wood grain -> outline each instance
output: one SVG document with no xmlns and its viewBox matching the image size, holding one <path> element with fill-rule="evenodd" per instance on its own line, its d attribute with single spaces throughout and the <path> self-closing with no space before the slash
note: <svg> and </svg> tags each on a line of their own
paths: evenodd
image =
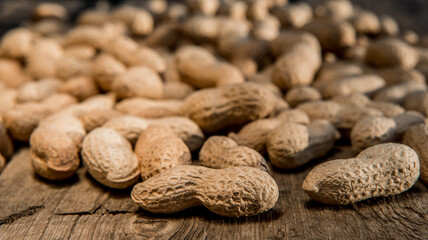
<svg viewBox="0 0 428 240">
<path fill-rule="evenodd" d="M 27 149 L 23 149 L 11 160 L 0 177 L 0 239 L 428 239 L 428 189 L 419 181 L 412 189 L 401 195 L 385 198 L 378 198 L 347 206 L 328 206 L 310 200 L 300 187 L 308 171 L 314 166 L 307 166 L 299 171 L 287 172 L 274 170 L 273 174 L 280 187 L 280 198 L 273 210 L 257 216 L 237 219 L 220 217 L 201 207 L 194 208 L 172 215 L 153 214 L 139 209 L 129 197 L 130 189 L 122 190 L 112 190 L 98 184 L 89 176 L 84 168 L 80 169 L 75 177 L 63 183 L 55 183 L 43 180 L 35 175 L 31 167 Z M 331 159 L 352 157 L 352 151 L 347 147 L 336 147 L 325 159 Z"/>
</svg>

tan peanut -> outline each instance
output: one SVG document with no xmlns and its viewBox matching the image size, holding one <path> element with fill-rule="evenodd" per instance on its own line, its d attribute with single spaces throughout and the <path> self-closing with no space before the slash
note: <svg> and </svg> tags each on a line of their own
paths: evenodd
<svg viewBox="0 0 428 240">
<path fill-rule="evenodd" d="M 190 119 L 183 117 L 174 116 L 172 117 L 168 117 L 153 119 L 147 119 L 150 126 L 162 126 L 170 128 L 177 136 L 183 140 L 188 147 L 191 152 L 198 150 L 202 145 L 205 139 L 204 134 L 199 126 L 195 122 Z"/>
<path fill-rule="evenodd" d="M 94 130 L 87 134 L 83 142 L 81 152 L 84 165 L 88 170 L 92 177 L 100 183 L 108 187 L 120 189 L 127 188 L 135 184 L 138 179 L 140 174 L 138 166 L 138 160 L 134 153 L 133 153 L 131 144 L 121 135 L 111 128 L 105 128 L 101 127 Z"/>
<path fill-rule="evenodd" d="M 213 132 L 223 129 L 229 126 L 243 124 L 250 121 L 265 117 L 271 113 L 274 109 L 273 105 L 277 98 L 273 93 L 257 84 L 251 83 L 246 83 L 219 87 L 215 89 L 208 89 L 196 91 L 187 97 L 182 104 L 181 111 L 184 116 L 187 116 L 198 124 L 204 131 Z"/>
<path fill-rule="evenodd" d="M 391 143 L 377 145 L 366 149 L 354 158 L 334 160 L 323 163 L 311 170 L 303 183 L 302 187 L 311 198 L 317 201 L 327 204 L 340 204 L 344 205 L 353 203 L 375 197 L 384 197 L 398 194 L 410 189 L 417 180 L 419 176 L 420 168 L 418 156 L 414 150 L 407 146 L 401 144 Z"/>
<path fill-rule="evenodd" d="M 180 73 L 182 81 L 186 82 L 198 88 L 206 88 L 241 83 L 245 81 L 240 71 L 228 63 L 218 61 L 215 57 L 203 48 L 192 46 L 187 46 L 178 50 L 176 54 L 177 68 Z"/>
<path fill-rule="evenodd" d="M 359 152 L 366 148 L 377 144 L 391 142 L 400 141 L 405 131 L 413 125 L 424 123 L 424 119 L 422 115 L 418 113 L 414 112 L 406 112 L 405 114 L 398 115 L 393 118 L 379 117 L 371 117 L 365 118 L 357 122 L 352 129 L 351 134 L 351 140 L 352 146 L 354 151 Z"/>
<path fill-rule="evenodd" d="M 179 115 L 179 110 L 183 101 L 177 100 L 153 100 L 142 98 L 127 98 L 116 104 L 115 109 L 125 114 L 136 116 L 144 118 L 157 118 L 164 117 L 175 116 Z"/>
<path fill-rule="evenodd" d="M 419 157 L 420 167 L 420 180 L 426 184 L 428 184 L 428 157 L 427 153 L 428 133 L 428 129 L 426 124 L 419 124 L 410 127 L 405 133 L 403 137 L 403 143 L 414 149 L 417 153 Z"/>
<path fill-rule="evenodd" d="M 260 40 L 271 41 L 276 38 L 279 34 L 280 26 L 281 25 L 279 21 L 276 17 L 269 15 L 267 17 L 262 20 L 259 20 L 255 22 L 253 28 L 251 32 L 251 34 L 255 39 Z"/>
<path fill-rule="evenodd" d="M 359 34 L 377 34 L 380 32 L 381 28 L 380 21 L 376 14 L 370 11 L 365 10 L 361 10 L 356 12 L 354 16 L 350 19 L 350 21 L 354 27 L 356 32 Z"/>
<path fill-rule="evenodd" d="M 387 15 L 380 16 L 381 33 L 388 36 L 393 36 L 398 34 L 399 32 L 399 28 L 398 24 L 395 19 Z"/>
<path fill-rule="evenodd" d="M 55 18 L 63 20 L 67 20 L 68 14 L 67 9 L 63 6 L 59 4 L 53 3 L 42 3 L 38 5 L 37 5 L 35 9 L 33 11 L 33 18 L 37 20 L 45 18 Z"/>
<path fill-rule="evenodd" d="M 292 88 L 286 93 L 285 98 L 287 102 L 291 107 L 295 107 L 300 104 L 306 102 L 321 100 L 321 95 L 317 89 L 313 87 L 309 86 L 297 86 Z"/>
<path fill-rule="evenodd" d="M 96 49 L 89 45 L 83 44 L 79 45 L 75 45 L 69 46 L 64 47 L 64 55 L 70 57 L 85 60 L 93 59 L 95 57 L 96 53 Z"/>
<path fill-rule="evenodd" d="M 59 90 L 61 92 L 67 93 L 75 97 L 78 101 L 82 101 L 98 94 L 99 94 L 98 86 L 96 84 L 94 80 L 88 77 L 84 76 L 79 76 L 81 77 L 74 77 L 69 79 L 63 83 Z"/>
<path fill-rule="evenodd" d="M 186 0 L 186 2 L 188 6 L 192 11 L 199 12 L 206 15 L 214 15 L 218 9 L 220 2 L 219 0 Z"/>
<path fill-rule="evenodd" d="M 176 135 L 169 127 L 159 126 L 151 126 L 144 130 L 139 137 L 134 150 L 138 160 L 142 179 L 144 181 L 168 169 L 181 165 L 190 165 L 192 161 L 190 151 L 183 141 L 179 138 Z"/>
<path fill-rule="evenodd" d="M 356 34 L 354 29 L 351 24 L 345 21 L 332 20 L 322 19 L 316 19 L 302 27 L 303 30 L 308 31 L 315 35 L 318 39 L 324 51 L 333 51 L 331 52 L 339 51 L 345 48 L 355 45 L 356 41 Z"/>
<path fill-rule="evenodd" d="M 299 28 L 303 26 L 309 22 L 312 21 L 313 15 L 312 9 L 310 5 L 306 3 L 300 2 L 301 3 L 292 4 L 277 8 L 276 8 L 274 13 L 284 27 L 288 27 Z"/>
<path fill-rule="evenodd" d="M 95 59 L 92 65 L 92 76 L 103 90 L 109 91 L 112 87 L 112 85 L 116 77 L 124 73 L 125 73 L 126 69 L 125 65 L 109 54 L 102 53 Z"/>
<path fill-rule="evenodd" d="M 379 69 L 377 72 L 378 75 L 385 80 L 386 86 L 392 86 L 398 84 L 409 82 L 421 83 L 425 83 L 425 78 L 420 71 L 419 71 L 415 69 L 408 69 L 401 67 L 389 67 L 391 68 L 387 68 Z"/>
<path fill-rule="evenodd" d="M 12 88 L 16 88 L 22 85 L 27 82 L 31 81 L 32 79 L 24 70 L 20 63 L 18 61 L 10 59 L 2 58 L 0 58 L 0 82 L 1 82 L 7 87 Z"/>
<path fill-rule="evenodd" d="M 8 88 L 0 90 L 0 116 L 2 116 L 7 112 L 13 108 L 17 103 L 16 99 L 17 95 L 17 91 L 14 89 L 9 89 Z"/>
<path fill-rule="evenodd" d="M 428 116 L 428 94 L 426 91 L 420 90 L 422 91 L 417 91 L 407 94 L 403 102 L 403 105 L 406 110 L 410 110 L 417 111 L 425 115 L 426 116 Z"/>
<path fill-rule="evenodd" d="M 90 131 L 96 128 L 101 126 L 108 121 L 114 118 L 116 118 L 124 115 L 120 112 L 115 110 L 107 109 L 99 109 L 101 110 L 96 110 L 79 115 L 79 119 L 82 123 L 84 127 L 87 131 Z"/>
<path fill-rule="evenodd" d="M 93 111 L 104 110 L 111 110 L 113 107 L 115 103 L 116 99 L 114 94 L 99 94 L 101 95 L 96 95 L 89 98 L 78 104 L 75 104 L 70 106 L 66 108 L 62 111 L 61 112 L 65 114 L 69 114 L 76 117 L 79 117 Z"/>
<path fill-rule="evenodd" d="M 190 85 L 186 83 L 180 82 L 166 82 L 164 83 L 163 92 L 163 97 L 166 99 L 183 99 L 188 96 L 188 95 L 194 91 L 194 88 Z"/>
<path fill-rule="evenodd" d="M 91 69 L 90 62 L 88 61 L 72 57 L 64 57 L 60 59 L 59 59 L 56 65 L 55 75 L 59 78 L 64 80 L 67 79 L 75 77 L 85 76 L 89 76 L 92 74 L 90 73 Z"/>
<path fill-rule="evenodd" d="M 67 94 L 54 94 L 40 102 L 30 102 L 16 105 L 13 109 L 9 110 L 4 116 L 5 123 L 8 130 L 12 137 L 18 140 L 23 141 L 28 141 L 32 132 L 37 126 L 42 119 L 76 102 L 75 98 L 74 98 Z"/>
<path fill-rule="evenodd" d="M 318 41 L 311 35 L 303 35 L 301 36 L 297 35 L 295 40 L 302 38 L 310 38 L 304 42 L 297 41 L 288 43 L 278 43 L 276 47 L 285 46 L 287 49 L 282 51 L 282 55 L 276 60 L 272 73 L 272 79 L 275 84 L 282 89 L 286 89 L 300 85 L 307 85 L 312 83 L 315 74 L 321 64 L 321 50 Z"/>
<path fill-rule="evenodd" d="M 142 118 L 131 116 L 120 116 L 122 117 L 113 118 L 102 125 L 103 126 L 101 127 L 114 129 L 117 133 L 121 135 L 126 139 L 134 146 L 138 139 L 138 138 L 143 131 L 146 130 L 149 125 L 148 124 L 147 120 L 146 120 Z"/>
<path fill-rule="evenodd" d="M 163 92 L 163 84 L 161 79 L 156 72 L 149 68 L 142 66 L 136 66 L 138 67 L 133 67 L 123 74 L 116 77 L 112 84 L 112 90 L 116 93 L 119 98 L 136 97 L 144 97 L 157 99 L 162 98 Z"/>
<path fill-rule="evenodd" d="M 385 38 L 373 42 L 368 46 L 367 53 L 367 63 L 379 68 L 386 67 L 395 67 L 393 66 L 408 68 L 413 68 L 417 64 L 418 58 L 418 54 L 411 46 L 400 40 L 395 38 Z"/>
<path fill-rule="evenodd" d="M 201 164 L 206 167 L 221 169 L 236 166 L 245 166 L 254 167 L 265 171 L 270 172 L 269 168 L 265 159 L 256 151 L 250 148 L 243 146 L 239 146 L 236 142 L 229 138 L 224 136 L 212 136 L 206 140 L 199 153 L 199 160 Z"/>
<path fill-rule="evenodd" d="M 326 83 L 320 91 L 322 95 L 326 98 L 330 98 L 335 96 L 344 95 L 350 95 L 354 93 L 359 93 L 370 94 L 376 91 L 385 86 L 385 81 L 377 75 L 371 74 L 365 74 L 358 76 L 353 76 L 335 80 Z"/>
<path fill-rule="evenodd" d="M 316 6 L 315 13 L 316 16 L 322 18 L 332 19 L 339 20 L 344 20 L 348 19 L 354 15 L 354 9 L 351 1 L 347 0 L 328 0 Z"/>
<path fill-rule="evenodd" d="M 2 38 L 0 44 L 0 48 L 3 53 L 7 56 L 13 58 L 22 59 L 26 57 L 29 53 L 32 47 L 33 36 L 32 32 L 27 29 L 23 28 L 18 28 L 8 31 Z"/>
<path fill-rule="evenodd" d="M 266 143 L 267 135 L 274 129 L 283 123 L 294 123 L 309 124 L 310 121 L 308 116 L 302 111 L 295 109 L 284 111 L 276 117 L 274 118 L 259 119 L 249 123 L 246 125 L 237 133 L 229 132 L 228 137 L 234 140 L 240 145 L 248 147 L 257 151 L 261 153 L 265 153 L 266 149 Z"/>
<path fill-rule="evenodd" d="M 50 95 L 58 91 L 61 86 L 62 82 L 57 79 L 49 78 L 45 78 L 47 79 L 40 79 L 39 81 L 35 82 L 29 82 L 24 84 L 20 86 L 17 93 L 16 100 L 20 103 L 35 101 L 40 101 L 44 99 Z"/>
<path fill-rule="evenodd" d="M 378 101 L 390 102 L 398 104 L 402 104 L 408 94 L 418 91 L 426 91 L 427 87 L 425 83 L 407 82 L 399 84 L 398 84 L 382 89 L 379 91 L 374 95 L 373 100 Z"/>
<path fill-rule="evenodd" d="M 33 77 L 37 79 L 42 78 L 51 78 L 56 76 L 56 65 L 59 60 L 63 57 L 63 50 L 59 42 L 53 39 L 44 38 L 36 40 L 28 55 L 26 59 L 27 66 L 27 70 L 31 75 Z"/>
<path fill-rule="evenodd" d="M 334 126 L 327 121 L 323 120 L 316 120 L 307 126 L 295 123 L 285 123 L 272 130 L 268 135 L 266 145 L 271 163 L 276 167 L 283 169 L 291 169 L 300 167 L 312 160 L 325 155 L 333 146 L 335 141 L 338 137 L 338 133 Z"/>
<path fill-rule="evenodd" d="M 71 177 L 78 169 L 80 162 L 77 147 L 71 138 L 64 133 L 52 129 L 42 128 L 37 128 L 31 136 L 30 141 L 31 148 L 30 153 L 31 162 L 33 167 L 38 174 L 43 177 L 50 180 L 62 180 Z"/>
<path fill-rule="evenodd" d="M 251 167 L 234 167 L 223 169 L 212 169 L 200 166 L 183 165 L 173 168 L 153 177 L 142 183 L 137 184 L 133 189 L 131 195 L 132 199 L 142 208 L 149 211 L 159 213 L 173 213 L 181 211 L 194 206 L 203 205 L 211 211 L 222 216 L 233 217 L 250 216 L 267 211 L 275 206 L 279 194 L 278 187 L 274 180 L 267 172 Z"/>
<path fill-rule="evenodd" d="M 5 157 L 0 154 L 0 174 L 4 168 L 6 164 L 6 160 Z"/>
</svg>

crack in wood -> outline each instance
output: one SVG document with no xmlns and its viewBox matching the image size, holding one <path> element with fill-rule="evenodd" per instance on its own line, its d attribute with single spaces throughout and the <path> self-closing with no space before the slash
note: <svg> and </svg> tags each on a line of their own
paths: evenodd
<svg viewBox="0 0 428 240">
<path fill-rule="evenodd" d="M 44 208 L 43 204 L 39 206 L 31 206 L 28 208 L 17 213 L 12 214 L 6 217 L 0 219 L 0 225 L 6 224 L 10 224 L 19 219 L 25 217 L 30 216 L 36 213 L 40 210 Z"/>
</svg>

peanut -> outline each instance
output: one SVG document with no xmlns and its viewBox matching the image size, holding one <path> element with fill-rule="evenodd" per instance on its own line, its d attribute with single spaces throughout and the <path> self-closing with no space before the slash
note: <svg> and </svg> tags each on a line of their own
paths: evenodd
<svg viewBox="0 0 428 240">
<path fill-rule="evenodd" d="M 410 82 L 406 82 L 404 83 L 403 83 L 384 88 L 376 93 L 373 98 L 375 101 L 379 101 L 390 102 L 398 104 L 402 104 L 404 100 L 407 95 L 413 92 L 420 91 L 424 91 L 427 89 L 426 84 L 422 83 Z"/>
<path fill-rule="evenodd" d="M 378 75 L 385 80 L 386 86 L 392 86 L 398 84 L 409 82 L 421 83 L 425 83 L 425 78 L 422 74 L 422 73 L 417 70 L 413 69 L 408 69 L 401 67 L 390 67 L 392 68 L 387 68 L 379 69 L 377 72 Z"/>
<path fill-rule="evenodd" d="M 320 92 L 326 98 L 330 98 L 335 96 L 344 95 L 350 95 L 354 93 L 359 93 L 370 94 L 382 88 L 385 84 L 384 80 L 378 76 L 373 74 L 366 74 L 358 76 L 353 76 L 328 82 L 326 84 Z"/>
<path fill-rule="evenodd" d="M 309 86 L 297 86 L 292 88 L 286 93 L 285 98 L 287 102 L 291 107 L 295 107 L 300 104 L 306 102 L 321 100 L 321 95 L 317 89 L 313 87 Z"/>
<path fill-rule="evenodd" d="M 137 184 L 133 189 L 131 195 L 132 199 L 142 208 L 149 211 L 159 213 L 175 213 L 194 206 L 203 205 L 211 211 L 222 216 L 233 217 L 250 216 L 267 211 L 275 205 L 279 194 L 278 187 L 273 178 L 267 172 L 251 167 L 234 167 L 223 169 L 211 169 L 200 166 L 189 166 L 185 165 L 173 168 L 153 177 L 142 183 Z"/>
<path fill-rule="evenodd" d="M 25 72 L 24 72 L 23 68 L 19 62 L 15 60 L 3 58 L 0 58 L 0 82 L 1 82 L 7 87 L 12 88 L 16 88 L 22 85 L 27 82 L 31 81 L 33 79 Z"/>
<path fill-rule="evenodd" d="M 6 164 L 6 160 L 0 153 L 0 174 L 1 172 L 4 168 Z"/>
<path fill-rule="evenodd" d="M 359 152 L 366 148 L 377 144 L 389 142 L 400 141 L 404 133 L 407 129 L 413 125 L 419 124 L 424 122 L 423 116 L 414 112 L 407 112 L 393 118 L 379 117 L 371 117 L 365 118 L 357 122 L 352 129 L 351 134 L 351 140 L 352 146 L 355 152 Z"/>
<path fill-rule="evenodd" d="M 176 54 L 177 68 L 183 81 L 188 83 L 198 88 L 204 88 L 241 83 L 245 81 L 241 73 L 234 67 L 230 64 L 218 61 L 214 56 L 202 48 L 191 46 L 193 47 L 184 47 L 178 50 Z"/>
<path fill-rule="evenodd" d="M 2 116 L 7 112 L 13 108 L 17 103 L 16 99 L 17 95 L 17 91 L 14 89 L 9 89 L 8 88 L 0 90 L 0 103 L 1 101 L 0 108 L 0 116 Z"/>
<path fill-rule="evenodd" d="M 338 133 L 334 126 L 324 120 L 317 120 L 307 126 L 295 123 L 285 123 L 272 130 L 268 135 L 266 145 L 270 160 L 274 166 L 283 169 L 291 169 L 301 167 L 310 161 L 326 154 L 333 146 L 335 141 L 338 137 Z"/>
<path fill-rule="evenodd" d="M 281 114 L 274 118 L 261 119 L 251 122 L 246 125 L 237 133 L 230 132 L 228 136 L 235 141 L 240 145 L 248 147 L 255 150 L 260 153 L 265 153 L 266 149 L 266 142 L 267 136 L 270 132 L 281 124 L 286 123 L 294 123 L 309 124 L 310 121 L 308 116 L 303 111 L 297 110 L 287 110 L 281 113 Z"/>
<path fill-rule="evenodd" d="M 109 91 L 112 87 L 112 85 L 116 77 L 126 72 L 126 67 L 119 61 L 112 56 L 108 54 L 103 53 L 98 56 L 94 61 L 92 67 L 92 76 L 103 90 Z"/>
<path fill-rule="evenodd" d="M 64 20 L 66 20 L 68 16 L 68 13 L 66 8 L 59 4 L 51 3 L 44 3 L 37 5 L 33 12 L 33 16 L 36 20 L 46 18 L 56 18 Z"/>
<path fill-rule="evenodd" d="M 134 146 L 138 139 L 138 138 L 143 131 L 147 129 L 148 125 L 148 122 L 144 119 L 138 117 L 128 116 L 123 116 L 121 117 L 114 118 L 101 125 L 103 126 L 101 127 L 114 129 L 117 133 L 121 135 L 126 139 Z"/>
<path fill-rule="evenodd" d="M 153 100 L 142 98 L 128 98 L 116 104 L 115 109 L 123 113 L 144 118 L 157 118 L 164 117 L 175 116 L 179 115 L 179 110 L 182 104 L 182 101 L 176 100 Z"/>
<path fill-rule="evenodd" d="M 150 126 L 140 135 L 135 146 L 135 153 L 138 159 L 142 180 L 144 181 L 155 175 L 165 171 L 166 170 L 181 165 L 191 165 L 191 157 L 189 149 L 181 139 L 177 137 L 175 133 L 170 128 L 162 126 Z"/>
<path fill-rule="evenodd" d="M 392 38 L 385 38 L 376 41 L 372 43 L 368 46 L 367 53 L 367 63 L 379 68 L 386 67 L 395 67 L 393 66 L 408 68 L 413 68 L 417 63 L 418 59 L 418 55 L 416 51 L 410 46 L 404 42 L 398 39 Z"/>
<path fill-rule="evenodd" d="M 41 128 L 35 130 L 31 136 L 30 141 L 31 148 L 30 155 L 32 165 L 38 175 L 50 180 L 62 180 L 71 177 L 77 171 L 80 162 L 76 145 L 75 144 L 72 139 L 65 134 L 52 129 Z"/>
<path fill-rule="evenodd" d="M 428 93 L 425 91 L 417 91 L 407 94 L 404 100 L 403 105 L 406 110 L 412 110 L 417 111 L 425 115 L 426 116 L 428 116 Z"/>
<path fill-rule="evenodd" d="M 149 68 L 143 66 L 131 67 L 126 73 L 118 76 L 113 82 L 112 85 L 112 90 L 116 93 L 119 98 L 134 97 L 145 97 L 157 99 L 162 98 L 163 90 L 163 85 L 162 81 L 156 72 Z"/>
<path fill-rule="evenodd" d="M 204 131 L 213 132 L 223 129 L 229 126 L 243 124 L 250 121 L 265 117 L 273 111 L 273 105 L 277 97 L 268 90 L 261 87 L 253 83 L 246 83 L 227 86 L 223 86 L 215 89 L 207 89 L 198 91 L 193 93 L 186 98 L 182 104 L 181 111 L 184 116 L 187 116 L 198 124 Z"/>
<path fill-rule="evenodd" d="M 89 112 L 86 113 L 79 116 L 79 120 L 83 123 L 84 127 L 87 131 L 90 131 L 96 128 L 101 126 L 108 121 L 114 118 L 115 118 L 119 117 L 123 115 L 122 113 L 115 110 L 106 109 L 102 109 L 100 110 L 96 110 Z"/>
<path fill-rule="evenodd" d="M 1 116 L 0 117 L 0 155 L 5 158 L 7 159 L 11 157 L 14 152 L 14 148 L 12 140 L 6 130 L 6 128 L 3 120 Z"/>
<path fill-rule="evenodd" d="M 276 10 L 274 13 L 284 27 L 288 27 L 299 28 L 312 21 L 313 16 L 312 9 L 310 5 L 306 3 L 297 3 L 295 4 L 289 5 L 274 9 Z"/>
<path fill-rule="evenodd" d="M 428 132 L 426 124 L 416 124 L 418 125 L 411 126 L 405 133 L 403 137 L 403 143 L 414 149 L 417 153 L 419 157 L 420 167 L 420 180 L 426 184 L 428 184 L 428 163 L 427 146 Z"/>
<path fill-rule="evenodd" d="M 1 41 L 0 46 L 1 51 L 7 56 L 13 58 L 22 59 L 26 57 L 29 53 L 32 47 L 33 35 L 28 29 L 22 28 L 18 28 L 9 31 L 4 35 Z"/>
<path fill-rule="evenodd" d="M 380 32 L 381 28 L 380 21 L 378 17 L 373 12 L 364 10 L 359 10 L 350 20 L 350 21 L 358 34 L 377 34 Z"/>
<path fill-rule="evenodd" d="M 354 9 L 352 4 L 351 1 L 345 0 L 328 0 L 317 6 L 315 10 L 315 14 L 317 17 L 330 19 L 341 20 L 346 20 L 353 16 L 354 14 Z"/>
<path fill-rule="evenodd" d="M 36 79 L 43 78 L 50 78 L 55 77 L 56 73 L 56 65 L 59 60 L 63 57 L 63 50 L 60 44 L 55 40 L 47 38 L 39 39 L 35 42 L 28 55 L 26 59 L 27 67 L 28 72 Z"/>
<path fill-rule="evenodd" d="M 58 91 L 62 83 L 58 79 L 46 78 L 47 79 L 42 79 L 36 82 L 30 82 L 26 83 L 19 87 L 16 98 L 16 100 L 20 103 L 36 101 L 40 101 L 44 99 L 50 95 Z"/>
<path fill-rule="evenodd" d="M 238 144 L 230 138 L 222 136 L 212 136 L 206 140 L 203 146 L 200 151 L 199 156 L 199 160 L 202 165 L 207 167 L 220 169 L 225 168 L 236 166 L 245 166 L 254 167 L 265 171 L 270 172 L 269 168 L 265 159 L 256 151 L 250 148 L 243 146 L 238 146 Z"/>
<path fill-rule="evenodd" d="M 60 87 L 59 91 L 62 92 L 67 93 L 75 97 L 78 101 L 82 101 L 87 99 L 98 94 L 99 94 L 98 88 L 94 80 L 88 77 L 84 76 L 79 76 L 81 77 L 75 77 L 71 78 L 64 82 L 64 84 Z"/>
<path fill-rule="evenodd" d="M 354 158 L 329 161 L 319 165 L 310 171 L 303 184 L 302 187 L 311 198 L 317 201 L 328 204 L 349 204 L 375 197 L 384 197 L 399 194 L 409 189 L 417 181 L 420 171 L 418 156 L 414 150 L 407 146 L 401 144 L 391 143 L 377 145 L 366 149 Z"/>
<path fill-rule="evenodd" d="M 133 153 L 131 144 L 122 136 L 114 130 L 110 128 L 105 128 L 101 127 L 95 129 L 88 134 L 86 136 L 83 141 L 81 154 L 82 154 L 83 163 L 93 178 L 107 187 L 121 189 L 130 187 L 138 180 L 140 173 L 138 167 L 138 160 L 134 153 Z"/>
</svg>

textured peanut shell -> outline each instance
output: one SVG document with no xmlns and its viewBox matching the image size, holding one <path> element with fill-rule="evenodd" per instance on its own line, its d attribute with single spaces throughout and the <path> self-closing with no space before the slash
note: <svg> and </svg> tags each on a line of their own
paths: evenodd
<svg viewBox="0 0 428 240">
<path fill-rule="evenodd" d="M 215 89 L 206 89 L 197 91 L 188 96 L 184 101 L 181 108 L 182 114 L 188 117 L 197 123 L 204 131 L 213 132 L 223 129 L 229 126 L 243 124 L 250 121 L 265 117 L 272 112 L 276 98 L 274 94 L 254 83 L 246 83 L 220 87 Z"/>
<path fill-rule="evenodd" d="M 99 94 L 101 95 L 96 95 L 89 98 L 78 104 L 77 104 L 70 106 L 62 111 L 60 112 L 68 113 L 72 115 L 77 117 L 82 116 L 89 113 L 93 111 L 102 110 L 111 110 L 113 107 L 115 103 L 116 99 L 114 94 Z"/>
<path fill-rule="evenodd" d="M 390 86 L 402 83 L 408 82 L 425 83 L 426 81 L 424 75 L 419 71 L 415 69 L 407 69 L 403 67 L 392 67 L 388 68 L 378 69 L 377 74 L 385 80 L 386 86 Z"/>
<path fill-rule="evenodd" d="M 194 91 L 194 89 L 191 85 L 181 82 L 168 82 L 164 83 L 164 88 L 163 95 L 165 99 L 183 99 L 188 96 L 188 95 Z"/>
<path fill-rule="evenodd" d="M 144 118 L 157 118 L 164 117 L 175 116 L 179 115 L 179 110 L 181 106 L 182 101 L 176 100 L 153 100 L 142 98 L 127 98 L 120 102 L 115 105 L 115 109 L 125 114 L 136 116 Z"/>
<path fill-rule="evenodd" d="M 81 151 L 83 162 L 86 167 L 93 178 L 104 185 L 113 188 L 122 189 L 127 188 L 135 184 L 139 177 L 140 173 L 138 167 L 138 160 L 132 150 L 131 144 L 122 136 L 113 129 L 101 127 L 93 130 L 86 136 L 83 142 Z"/>
<path fill-rule="evenodd" d="M 118 97 L 122 98 L 133 97 L 144 97 L 156 99 L 162 98 L 163 90 L 163 85 L 162 81 L 156 72 L 149 68 L 141 66 L 137 66 L 129 69 L 126 73 L 120 75 L 113 81 L 112 86 L 112 90 L 116 93 Z"/>
<path fill-rule="evenodd" d="M 304 181 L 302 187 L 311 198 L 317 201 L 327 204 L 339 204 L 344 205 L 353 203 L 375 197 L 384 197 L 399 194 L 411 188 L 417 180 L 420 172 L 420 168 L 418 156 L 414 150 L 407 146 L 401 144 L 391 143 L 377 145 L 369 148 L 360 153 L 356 158 L 333 160 L 319 165 L 312 169 Z"/>
<path fill-rule="evenodd" d="M 426 116 L 428 116 L 428 92 L 421 90 L 417 91 L 407 94 L 403 102 L 403 106 L 406 110 L 410 110 L 417 111 L 425 115 Z"/>
<path fill-rule="evenodd" d="M 126 60 L 124 61 L 127 65 L 132 66 L 145 66 L 155 71 L 156 72 L 161 73 L 165 72 L 166 68 L 166 63 L 164 59 L 154 50 L 147 47 L 141 46 L 134 52 L 129 52 L 126 56 Z"/>
<path fill-rule="evenodd" d="M 313 16 L 312 9 L 310 5 L 306 3 L 301 2 L 301 3 L 287 5 L 286 7 L 278 7 L 274 13 L 280 21 L 283 27 L 284 26 L 290 26 L 294 28 L 299 28 L 303 26 L 312 20 Z"/>
<path fill-rule="evenodd" d="M 63 56 L 63 50 L 60 44 L 56 40 L 52 39 L 44 38 L 46 39 L 38 39 L 34 44 L 27 56 L 26 61 L 27 70 L 31 75 L 33 77 L 37 79 L 44 78 L 55 77 L 56 73 L 56 64 Z"/>
<path fill-rule="evenodd" d="M 181 138 L 188 147 L 191 152 L 198 150 L 202 145 L 205 139 L 204 134 L 199 126 L 195 122 L 188 118 L 175 116 L 176 117 L 167 117 L 155 119 L 147 119 L 150 126 L 163 126 L 168 127 L 180 138 Z"/>
<path fill-rule="evenodd" d="M 411 127 L 405 132 L 403 139 L 403 143 L 409 146 L 414 149 L 417 153 L 419 157 L 420 167 L 420 180 L 428 185 L 428 129 L 426 124 L 419 124 Z"/>
<path fill-rule="evenodd" d="M 63 57 L 56 62 L 56 70 L 55 76 L 61 79 L 67 79 L 75 77 L 86 76 L 90 76 L 91 74 L 91 66 L 89 61 L 76 58 L 72 57 Z"/>
<path fill-rule="evenodd" d="M 367 107 L 376 109 L 383 113 L 385 116 L 390 117 L 394 117 L 398 115 L 403 114 L 405 111 L 400 105 L 388 102 L 377 101 L 373 101 L 369 103 L 368 102 Z"/>
<path fill-rule="evenodd" d="M 325 155 L 333 146 L 337 136 L 337 130 L 328 121 L 322 120 L 317 120 L 307 126 L 295 123 L 286 123 L 282 124 L 270 132 L 268 135 L 266 143 L 270 161 L 276 167 L 283 169 L 291 169 L 300 167 L 312 160 Z"/>
<path fill-rule="evenodd" d="M 144 181 L 155 175 L 165 171 L 166 170 L 181 165 L 191 165 L 191 155 L 189 149 L 181 139 L 177 137 L 173 131 L 167 127 L 159 126 L 151 126 L 140 135 L 135 147 L 135 153 L 138 159 L 142 180 Z"/>
<path fill-rule="evenodd" d="M 367 105 L 371 102 L 370 98 L 365 95 L 361 93 L 354 93 L 356 94 L 347 95 L 343 95 L 337 96 L 331 99 L 331 101 L 344 105 L 355 106 L 359 107 L 363 107 Z"/>
<path fill-rule="evenodd" d="M 73 140 L 64 133 L 55 130 L 47 129 L 36 129 L 31 136 L 30 143 L 31 148 L 30 153 L 31 163 L 36 173 L 44 178 L 51 180 L 63 180 L 68 178 L 75 174 L 79 166 L 80 162 L 77 148 Z"/>
<path fill-rule="evenodd" d="M 371 116 L 383 116 L 382 112 L 374 108 L 367 107 L 349 106 L 345 106 L 347 107 L 343 107 L 340 111 L 339 110 L 333 120 L 331 120 L 331 123 L 336 127 L 342 130 L 350 130 L 357 122 L 366 117 Z"/>
<path fill-rule="evenodd" d="M 270 172 L 269 168 L 265 159 L 256 151 L 250 148 L 243 146 L 238 146 L 238 144 L 231 139 L 223 136 L 213 136 L 208 138 L 201 149 L 199 155 L 199 160 L 202 165 L 207 167 L 220 169 L 225 168 L 236 166 L 245 166 L 254 167 L 265 171 Z"/>
<path fill-rule="evenodd" d="M 369 117 L 364 119 L 363 119 L 356 123 L 351 132 L 351 141 L 352 147 L 355 152 L 359 152 L 368 147 L 376 145 L 376 144 L 389 142 L 394 139 L 396 124 L 394 120 L 390 118 L 382 117 Z"/>
<path fill-rule="evenodd" d="M 185 165 L 176 167 L 168 170 L 142 183 L 137 184 L 133 189 L 131 195 L 132 199 L 142 208 L 148 211 L 158 213 L 173 213 L 181 211 L 194 206 L 203 205 L 211 211 L 222 216 L 231 217 L 252 216 L 269 210 L 273 208 L 278 198 L 279 192 L 278 187 L 274 179 L 267 172 L 251 167 L 234 167 L 223 169 L 211 169 L 200 166 Z"/>
</svg>

